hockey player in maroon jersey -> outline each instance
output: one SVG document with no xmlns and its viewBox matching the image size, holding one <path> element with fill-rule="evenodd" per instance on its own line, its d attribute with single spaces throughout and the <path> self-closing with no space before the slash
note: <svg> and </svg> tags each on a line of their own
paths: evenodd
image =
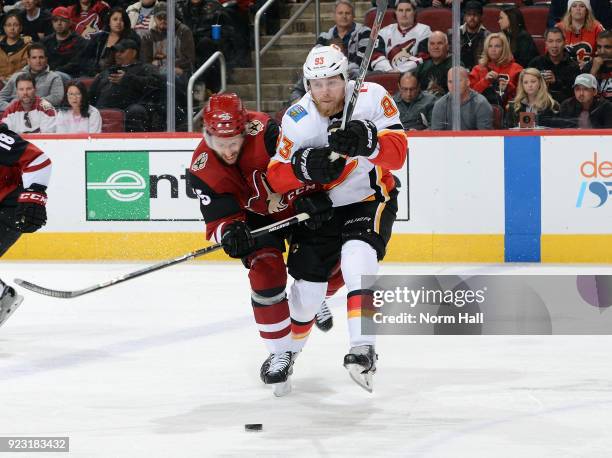
<svg viewBox="0 0 612 458">
<path fill-rule="evenodd" d="M 268 384 L 281 384 L 276 394 L 283 395 L 294 357 L 292 350 L 294 337 L 310 331 L 313 321 L 306 323 L 292 321 L 286 293 L 287 274 L 283 254 L 286 234 L 273 233 L 253 239 L 250 231 L 299 212 L 306 212 L 311 216 L 305 225 L 315 229 L 331 217 L 331 201 L 318 185 L 305 186 L 284 195 L 275 193 L 267 182 L 265 174 L 270 158 L 274 155 L 279 133 L 279 125 L 266 114 L 246 111 L 236 94 L 218 94 L 212 96 L 204 112 L 205 137 L 194 152 L 191 165 L 187 173 L 190 185 L 200 200 L 200 208 L 205 221 L 207 238 L 222 243 L 224 251 L 233 258 L 240 258 L 249 271 L 252 305 L 256 323 L 270 353 L 261 370 L 261 379 Z M 343 285 L 338 268 L 335 276 L 331 281 L 330 294 Z M 308 229 L 301 225 L 290 230 L 292 237 L 307 236 Z M 331 316 L 324 303 L 324 309 L 320 311 L 324 327 L 331 324 Z M 292 264 L 300 264 L 301 260 L 293 261 L 289 254 L 290 274 Z"/>
<path fill-rule="evenodd" d="M 19 239 L 22 233 L 31 233 L 36 231 L 47 223 L 46 206 L 47 199 L 46 191 L 51 173 L 51 161 L 42 151 L 10 130 L 2 123 L 0 127 L 0 258 Z M 24 300 L 14 289 L 0 280 L 0 327 Z"/>
</svg>

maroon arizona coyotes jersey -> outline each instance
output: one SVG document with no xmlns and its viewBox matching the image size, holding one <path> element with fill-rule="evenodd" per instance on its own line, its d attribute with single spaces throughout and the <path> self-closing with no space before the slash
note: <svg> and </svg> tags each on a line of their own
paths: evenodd
<svg viewBox="0 0 612 458">
<path fill-rule="evenodd" d="M 27 188 L 34 184 L 38 184 L 46 187 L 48 185 L 51 169 L 51 161 L 42 151 L 22 138 L 17 134 L 9 130 L 5 124 L 0 124 L 0 202 L 15 200 L 16 194 L 14 191 L 21 187 Z"/>
<path fill-rule="evenodd" d="M 279 132 L 278 124 L 266 114 L 257 112 L 248 112 L 245 140 L 237 163 L 233 165 L 226 165 L 203 139 L 193 154 L 191 165 L 187 173 L 190 184 L 200 201 L 200 208 L 206 224 L 207 240 L 215 236 L 215 240 L 220 241 L 224 224 L 236 220 L 245 220 L 247 211 L 263 215 L 268 215 L 275 220 L 280 220 L 288 217 L 294 213 L 292 202 L 296 196 L 304 192 L 318 189 L 313 186 L 282 195 L 274 192 L 267 182 L 265 175 L 270 158 L 274 155 Z"/>
</svg>

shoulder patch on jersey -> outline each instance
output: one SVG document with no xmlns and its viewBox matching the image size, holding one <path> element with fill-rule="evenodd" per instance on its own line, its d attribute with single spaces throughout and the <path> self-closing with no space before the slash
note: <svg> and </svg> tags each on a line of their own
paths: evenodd
<svg viewBox="0 0 612 458">
<path fill-rule="evenodd" d="M 206 152 L 202 152 L 193 163 L 191 167 L 191 170 L 196 171 L 203 169 L 206 165 L 208 158 L 208 153 Z"/>
<path fill-rule="evenodd" d="M 256 136 L 259 132 L 263 131 L 264 126 L 262 122 L 258 120 L 254 119 L 256 120 L 251 120 L 247 123 L 246 127 L 246 131 L 247 135 Z"/>
<path fill-rule="evenodd" d="M 288 116 L 292 118 L 296 123 L 301 119 L 308 114 L 308 113 L 304 107 L 300 105 L 295 105 L 291 107 L 290 107 L 287 112 Z"/>
</svg>

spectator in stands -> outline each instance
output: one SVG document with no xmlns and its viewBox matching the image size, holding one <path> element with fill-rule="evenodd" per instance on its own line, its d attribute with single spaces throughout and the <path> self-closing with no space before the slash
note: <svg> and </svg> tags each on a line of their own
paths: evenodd
<svg viewBox="0 0 612 458">
<path fill-rule="evenodd" d="M 113 47 L 115 54 L 116 67 L 111 67 L 101 72 L 95 79 L 90 89 L 91 104 L 100 109 L 105 108 L 113 108 L 125 110 L 126 116 L 126 131 L 131 132 L 149 131 L 160 126 L 153 124 L 156 120 L 155 115 L 161 111 L 160 94 L 165 85 L 156 67 L 142 62 L 138 60 L 139 46 L 133 39 L 123 39 Z"/>
<path fill-rule="evenodd" d="M 590 3 L 594 17 L 601 22 L 604 28 L 608 29 L 612 28 L 612 9 L 609 0 L 590 0 Z M 567 10 L 568 2 L 567 0 L 551 0 L 549 7 L 549 10 L 547 22 L 547 27 L 552 27 L 561 21 Z"/>
<path fill-rule="evenodd" d="M 589 73 L 595 76 L 598 82 L 598 95 L 606 99 L 607 101 L 612 102 L 612 31 L 607 30 L 598 34 L 596 48 L 596 55 L 591 62 L 587 63 L 582 70 L 586 73 Z"/>
<path fill-rule="evenodd" d="M 45 47 L 48 58 L 50 68 L 58 73 L 64 81 L 68 81 L 72 78 L 80 76 L 83 70 L 81 66 L 83 53 L 87 44 L 85 39 L 73 31 L 69 13 L 67 7 L 56 7 L 52 13 L 52 25 L 55 32 L 43 38 L 42 43 Z"/>
<path fill-rule="evenodd" d="M 461 62 L 465 65 L 465 67 L 470 69 L 477 64 L 482 54 L 485 37 L 491 33 L 482 24 L 483 7 L 481 3 L 474 0 L 470 0 L 465 3 L 463 16 L 464 22 L 460 29 Z M 452 29 L 449 29 L 448 34 L 449 42 L 452 42 Z"/>
<path fill-rule="evenodd" d="M 69 108 L 61 110 L 57 113 L 56 122 L 56 133 L 100 133 L 102 130 L 102 121 L 100 113 L 97 109 L 89 104 L 88 90 L 83 83 L 79 81 L 72 81 L 67 84 L 66 95 L 66 103 Z"/>
<path fill-rule="evenodd" d="M 397 23 L 390 24 L 381 29 L 379 36 L 378 45 L 379 51 L 385 55 L 377 64 L 377 70 L 388 72 L 399 72 L 412 71 L 424 61 L 417 56 L 417 50 L 420 42 L 427 39 L 432 33 L 429 26 L 416 22 L 416 4 L 414 0 L 398 0 L 396 6 L 395 12 Z"/>
<path fill-rule="evenodd" d="M 101 30 L 106 20 L 107 14 L 110 8 L 109 4 L 102 0 L 77 0 L 76 3 L 68 8 L 75 32 L 84 38 L 88 39 L 90 35 Z"/>
<path fill-rule="evenodd" d="M 167 62 L 167 6 L 166 2 L 158 1 L 154 8 L 154 13 L 153 26 L 147 32 L 142 35 L 141 54 L 141 58 L 143 62 L 151 64 L 159 68 L 162 74 L 166 72 Z M 188 27 L 176 19 L 175 28 L 175 58 L 174 63 L 176 74 L 186 81 L 193 71 L 193 67 L 195 60 L 195 50 L 193 36 Z"/>
<path fill-rule="evenodd" d="M 17 71 L 21 69 L 27 62 L 27 51 L 32 42 L 31 37 L 27 36 L 21 37 L 22 25 L 21 18 L 18 11 L 11 11 L 5 15 L 3 24 L 4 36 L 0 36 L 0 80 L 4 83 Z"/>
<path fill-rule="evenodd" d="M 510 128 L 519 126 L 521 113 L 530 112 L 535 113 L 535 122 L 536 126 L 554 127 L 562 127 L 555 122 L 559 111 L 559 103 L 554 100 L 548 91 L 546 83 L 540 71 L 534 68 L 527 68 L 520 72 L 517 91 L 515 99 L 508 105 L 506 112 L 506 127 Z"/>
<path fill-rule="evenodd" d="M 564 32 L 566 44 L 572 58 L 576 59 L 581 69 L 593 57 L 596 44 L 596 38 L 604 29 L 601 23 L 594 18 L 589 0 L 568 0 L 568 8 L 562 20 L 556 25 Z"/>
<path fill-rule="evenodd" d="M 470 74 L 470 83 L 472 88 L 476 91 L 484 95 L 490 104 L 505 106 L 508 100 L 512 100 L 514 98 L 518 81 L 518 77 L 523 68 L 520 64 L 515 63 L 508 41 L 504 33 L 492 33 L 486 37 L 484 45 L 484 51 L 478 65 L 473 68 Z"/>
<path fill-rule="evenodd" d="M 328 32 L 324 32 L 319 35 L 316 45 L 328 45 L 333 38 L 341 38 L 347 51 L 347 55 L 349 63 L 349 73 L 353 73 L 358 70 L 363 58 L 364 54 L 370 35 L 371 30 L 367 27 L 354 21 L 354 5 L 348 0 L 336 0 L 334 16 L 335 25 Z M 370 68 L 374 70 L 379 70 L 376 65 L 385 58 L 384 54 L 379 50 L 375 50 L 372 56 L 370 64 Z"/>
<path fill-rule="evenodd" d="M 612 104 L 606 100 L 597 96 L 598 87 L 596 78 L 590 74 L 581 74 L 576 77 L 574 85 L 574 96 L 561 104 L 560 113 L 560 117 L 568 121 L 568 127 L 575 127 L 583 129 L 588 128 L 612 128 Z"/>
<path fill-rule="evenodd" d="M 399 91 L 393 98 L 400 112 L 400 119 L 405 130 L 422 130 L 428 128 L 431 124 L 433 106 L 437 99 L 434 95 L 421 91 L 420 85 L 414 72 L 405 72 L 400 76 L 398 85 Z"/>
<path fill-rule="evenodd" d="M 433 31 L 428 40 L 428 49 L 429 59 L 425 60 L 424 63 L 417 68 L 416 74 L 422 89 L 438 97 L 442 96 L 448 92 L 447 80 L 446 76 L 452 65 L 452 57 L 449 53 L 448 39 L 445 33 L 440 31 Z"/>
<path fill-rule="evenodd" d="M 528 65 L 530 61 L 539 55 L 538 50 L 533 39 L 526 29 L 523 15 L 517 7 L 510 7 L 500 11 L 499 17 L 499 21 L 500 30 L 504 32 L 510 44 L 510 48 L 516 62 L 524 67 Z"/>
<path fill-rule="evenodd" d="M 41 43 L 33 43 L 27 53 L 27 65 L 19 72 L 14 74 L 0 91 L 0 110 L 4 110 L 17 96 L 16 82 L 18 77 L 23 74 L 29 74 L 35 79 L 36 92 L 39 97 L 42 97 L 54 106 L 59 106 L 63 99 L 64 95 L 64 88 L 61 76 L 54 71 L 50 71 L 44 47 Z"/>
<path fill-rule="evenodd" d="M 84 73 L 90 76 L 95 76 L 105 69 L 115 64 L 114 59 L 114 53 L 111 48 L 122 39 L 130 39 L 141 45 L 141 39 L 139 35 L 131 29 L 131 25 L 130 20 L 126 11 L 119 7 L 115 7 L 110 10 L 107 23 L 102 31 L 90 35 L 90 39 L 86 44 L 86 48 L 83 53 L 84 69 Z"/>
<path fill-rule="evenodd" d="M 55 122 L 56 112 L 53 106 L 47 101 L 36 95 L 36 89 L 34 77 L 26 73 L 18 75 L 16 81 L 18 98 L 8 105 L 2 116 L 1 123 L 5 123 L 10 129 L 17 133 L 51 133 L 55 132 Z"/>
<path fill-rule="evenodd" d="M 126 10 L 129 17 L 130 18 L 131 28 L 140 35 L 147 31 L 152 25 L 153 15 L 152 17 L 153 8 L 158 0 L 142 0 L 132 4 Z"/>
<path fill-rule="evenodd" d="M 34 42 L 40 41 L 45 36 L 53 32 L 51 21 L 51 14 L 47 10 L 40 8 L 40 0 L 21 0 L 21 4 L 24 9 L 20 12 L 23 26 L 22 34 L 25 36 L 30 36 Z"/>
<path fill-rule="evenodd" d="M 529 64 L 529 66 L 540 70 L 547 84 L 549 93 L 559 104 L 573 95 L 573 91 L 572 87 L 576 77 L 581 72 L 577 62 L 571 59 L 565 49 L 565 40 L 563 32 L 558 28 L 554 27 L 546 30 L 545 35 L 546 55 L 534 58 Z"/>
<path fill-rule="evenodd" d="M 458 67 L 460 84 L 458 89 L 460 92 L 460 126 L 461 130 L 487 130 L 492 128 L 492 108 L 488 101 L 480 94 L 470 88 L 469 75 L 467 70 L 462 67 Z M 452 95 L 454 91 L 453 79 L 454 69 L 452 68 L 448 70 L 447 79 L 447 84 L 449 88 L 449 92 L 436 101 L 433 108 L 432 117 L 432 130 L 452 130 Z"/>
</svg>

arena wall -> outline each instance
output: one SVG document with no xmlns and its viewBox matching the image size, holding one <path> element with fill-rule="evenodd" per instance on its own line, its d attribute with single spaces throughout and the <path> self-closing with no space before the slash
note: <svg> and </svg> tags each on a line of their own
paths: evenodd
<svg viewBox="0 0 612 458">
<path fill-rule="evenodd" d="M 404 169 L 396 172 L 402 183 L 398 218 L 386 261 L 402 262 L 505 262 L 612 263 L 612 131 L 547 131 L 494 131 L 478 134 L 425 132 L 410 134 L 408 163 Z M 64 136 L 40 135 L 28 138 L 49 155 L 53 162 L 53 176 L 48 192 L 48 225 L 38 233 L 25 235 L 5 256 L 5 260 L 144 260 L 172 257 L 206 245 L 197 199 L 186 189 L 184 175 L 199 137 L 191 134 L 101 134 Z M 205 257 L 210 260 L 227 259 L 222 252 Z"/>
</svg>

